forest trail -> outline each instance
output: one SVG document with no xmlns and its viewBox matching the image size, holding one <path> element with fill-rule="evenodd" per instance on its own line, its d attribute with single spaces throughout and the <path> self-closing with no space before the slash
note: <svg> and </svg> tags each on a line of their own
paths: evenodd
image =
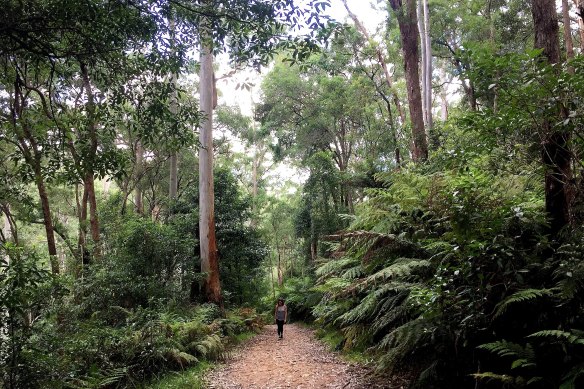
<svg viewBox="0 0 584 389">
<path fill-rule="evenodd" d="M 207 377 L 208 387 L 214 389 L 273 389 L 290 388 L 307 389 L 334 388 L 345 389 L 378 388 L 397 389 L 403 386 L 376 383 L 370 376 L 370 371 L 358 365 L 343 361 L 334 353 L 327 350 L 325 346 L 316 339 L 313 330 L 292 324 L 284 326 L 284 338 L 278 341 L 275 325 L 266 326 L 260 334 L 244 344 L 236 351 L 234 356 L 224 365 L 211 372 Z"/>
</svg>

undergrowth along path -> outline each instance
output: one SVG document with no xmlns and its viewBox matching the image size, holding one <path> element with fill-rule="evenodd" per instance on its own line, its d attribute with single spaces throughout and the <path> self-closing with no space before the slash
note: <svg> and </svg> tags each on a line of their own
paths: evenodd
<svg viewBox="0 0 584 389">
<path fill-rule="evenodd" d="M 358 365 L 344 361 L 336 354 L 327 350 L 325 346 L 315 338 L 313 330 L 293 324 L 284 326 L 284 339 L 277 340 L 276 325 L 267 326 L 263 329 L 262 333 L 238 347 L 233 356 L 223 365 L 213 371 L 206 377 L 207 387 L 213 389 L 271 389 L 292 388 L 305 389 L 336 388 L 349 389 L 379 388 L 398 389 L 401 385 L 382 384 L 371 378 L 370 370 Z"/>
</svg>

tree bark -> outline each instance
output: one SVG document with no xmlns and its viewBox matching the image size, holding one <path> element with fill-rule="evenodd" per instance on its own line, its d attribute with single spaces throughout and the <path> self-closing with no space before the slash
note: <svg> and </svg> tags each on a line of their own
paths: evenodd
<svg viewBox="0 0 584 389">
<path fill-rule="evenodd" d="M 425 48 L 424 52 L 426 57 L 424 75 L 426 91 L 424 95 L 426 101 L 425 105 L 426 109 L 426 124 L 428 129 L 428 133 L 431 133 L 433 127 L 432 106 L 432 75 L 433 71 L 432 60 L 432 52 L 430 34 L 430 20 L 428 0 L 421 0 L 423 3 L 424 29 L 424 40 L 423 45 Z"/>
<path fill-rule="evenodd" d="M 33 171 L 34 179 L 40 199 L 46 236 L 47 240 L 47 245 L 52 274 L 60 274 L 59 264 L 57 260 L 57 252 L 55 236 L 49 200 L 42 172 L 42 155 L 37 141 L 30 130 L 27 120 L 23 120 L 25 105 L 26 104 L 22 95 L 22 82 L 18 76 L 14 85 L 14 98 L 12 110 L 12 123 L 17 136 L 19 145 L 26 162 L 29 164 Z"/>
<path fill-rule="evenodd" d="M 573 0 L 575 5 L 576 6 L 578 15 L 579 15 L 578 20 L 579 31 L 580 41 L 580 54 L 584 53 L 584 5 L 583 0 Z"/>
<path fill-rule="evenodd" d="M 570 134 L 566 131 L 559 131 L 553 128 L 552 119 L 545 119 L 543 125 L 544 135 L 542 147 L 542 158 L 545 168 L 545 197 L 546 209 L 550 222 L 550 233 L 554 236 L 565 226 L 569 224 L 570 218 L 570 208 L 571 198 L 569 185 L 572 177 L 571 166 L 571 153 L 569 149 Z M 555 0 L 533 0 L 532 11 L 535 33 L 535 47 L 543 50 L 543 55 L 549 64 L 560 63 L 560 50 L 558 34 L 559 30 L 556 12 Z M 562 109 L 558 106 L 558 116 L 560 119 L 563 115 Z"/>
<path fill-rule="evenodd" d="M 169 197 L 171 201 L 176 200 L 178 192 L 178 152 L 175 150 L 171 152 L 169 163 Z M 172 74 L 171 82 L 174 86 L 174 90 L 172 93 L 169 110 L 175 115 L 177 114 L 178 110 L 178 98 L 176 90 L 177 87 L 176 76 Z"/>
<path fill-rule="evenodd" d="M 571 21 L 569 15 L 569 5 L 568 0 L 562 0 L 562 11 L 563 27 L 564 39 L 566 50 L 566 56 L 567 60 L 574 58 L 574 52 L 572 35 L 571 28 Z M 572 67 L 568 67 L 569 71 L 573 74 L 574 70 Z"/>
<path fill-rule="evenodd" d="M 219 275 L 218 254 L 215 231 L 214 208 L 213 156 L 212 122 L 214 93 L 213 76 L 213 56 L 209 41 L 210 35 L 204 32 L 201 38 L 200 73 L 200 107 L 204 117 L 201 122 L 200 133 L 199 164 L 199 214 L 200 248 L 201 271 L 207 274 L 203 284 L 205 296 L 208 301 L 222 306 L 222 301 Z"/>
<path fill-rule="evenodd" d="M 90 145 L 87 155 L 84 156 L 86 160 L 84 183 L 87 193 L 87 199 L 89 203 L 90 227 L 92 239 L 94 245 L 93 250 L 94 257 L 97 258 L 100 256 L 100 242 L 99 221 L 97 211 L 97 204 L 95 192 L 94 172 L 95 158 L 98 146 L 97 131 L 97 121 L 95 113 L 95 105 L 94 96 L 86 64 L 81 61 L 80 66 L 84 87 L 87 97 L 87 102 L 86 106 L 88 121 L 88 133 Z"/>
<path fill-rule="evenodd" d="M 16 222 L 11 212 L 9 204 L 3 204 L 0 208 L 4 216 L 4 229 L 3 234 L 4 242 L 14 242 L 14 244 L 18 246 L 19 244 L 18 230 Z"/>
<path fill-rule="evenodd" d="M 428 125 L 427 116 L 427 106 L 426 108 L 427 101 L 426 97 L 427 89 L 425 71 L 426 73 L 426 63 L 427 59 L 426 55 L 425 34 L 423 1 L 419 0 L 417 4 L 418 32 L 419 32 L 420 44 L 421 66 L 420 65 L 421 77 L 421 86 L 422 107 L 424 122 L 426 126 Z"/>
<path fill-rule="evenodd" d="M 418 45 L 418 32 L 415 0 L 406 0 L 405 9 L 401 0 L 390 0 L 390 5 L 397 15 L 404 55 L 404 65 L 408 97 L 408 102 L 412 127 L 412 132 L 413 144 L 412 155 L 414 162 L 420 162 L 426 160 L 428 156 L 428 151 L 426 135 L 424 125 L 420 87 L 420 79 L 418 69 L 419 64 Z"/>
<path fill-rule="evenodd" d="M 143 195 L 141 187 L 139 182 L 141 179 L 143 168 L 143 149 L 140 140 L 137 139 L 135 149 L 135 177 L 136 181 L 135 192 L 135 210 L 137 214 L 142 215 L 144 211 L 143 202 Z"/>
<path fill-rule="evenodd" d="M 176 200 L 178 191 L 178 154 L 176 150 L 173 150 L 170 155 L 169 180 L 169 198 L 171 201 Z M 170 101 L 169 111 L 176 117 L 178 110 L 177 76 L 174 72 L 171 76 L 171 84 L 173 85 L 173 89 Z M 172 16 L 169 21 L 170 30 L 173 35 L 171 38 L 174 43 L 174 38 L 175 24 Z"/>
<path fill-rule="evenodd" d="M 52 273 L 56 275 L 60 273 L 59 265 L 57 259 L 57 251 L 53 223 L 50 208 L 49 200 L 39 163 L 34 168 L 35 180 L 40 198 L 43 215 L 45 229 Z"/>
</svg>

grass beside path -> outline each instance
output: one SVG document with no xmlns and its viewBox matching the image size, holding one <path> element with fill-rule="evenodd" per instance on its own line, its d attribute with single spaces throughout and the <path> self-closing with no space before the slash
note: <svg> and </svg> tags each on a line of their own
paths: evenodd
<svg viewBox="0 0 584 389">
<path fill-rule="evenodd" d="M 203 378 L 204 374 L 211 368 L 214 367 L 212 363 L 206 361 L 202 361 L 194 367 L 180 372 L 173 372 L 169 373 L 159 380 L 143 387 L 143 389 L 205 389 Z"/>
</svg>

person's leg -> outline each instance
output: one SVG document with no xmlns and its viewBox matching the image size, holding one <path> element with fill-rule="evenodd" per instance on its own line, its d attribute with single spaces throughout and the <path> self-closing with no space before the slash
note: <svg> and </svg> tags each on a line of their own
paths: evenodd
<svg viewBox="0 0 584 389">
<path fill-rule="evenodd" d="M 285 323 L 281 320 L 277 320 L 277 332 L 279 337 L 282 337 L 283 333 L 283 325 Z"/>
</svg>

